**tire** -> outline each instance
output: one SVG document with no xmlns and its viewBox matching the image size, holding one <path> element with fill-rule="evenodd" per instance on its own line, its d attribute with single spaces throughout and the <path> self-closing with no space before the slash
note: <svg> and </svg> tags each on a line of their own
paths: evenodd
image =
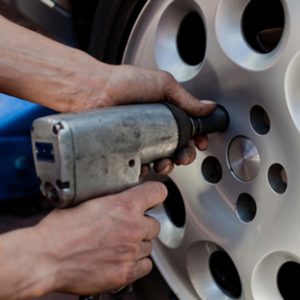
<svg viewBox="0 0 300 300">
<path fill-rule="evenodd" d="M 126 2 L 131 9 L 121 8 L 121 1 L 101 1 L 97 12 L 102 19 L 96 17 L 91 51 L 97 58 L 112 63 L 125 63 L 168 71 L 191 93 L 200 99 L 212 99 L 227 108 L 231 119 L 230 128 L 224 133 L 211 135 L 208 150 L 198 154 L 196 161 L 190 166 L 176 169 L 169 178 L 163 178 L 169 190 L 169 196 L 164 206 L 154 209 L 152 215 L 161 221 L 161 234 L 154 244 L 153 258 L 162 275 L 179 299 L 186 300 L 206 299 L 211 300 L 236 299 L 247 300 L 300 299 L 300 291 L 296 280 L 300 275 L 300 240 L 298 229 L 300 224 L 299 179 L 300 162 L 299 158 L 300 142 L 299 85 L 297 81 L 300 70 L 300 37 L 298 33 L 300 2 L 292 0 L 185 0 L 149 0 L 136 10 L 137 1 Z"/>
<path fill-rule="evenodd" d="M 100 0 L 95 14 L 93 28 L 90 41 L 89 53 L 98 59 L 105 62 L 113 64 L 120 64 L 122 60 L 123 55 L 129 36 L 135 21 L 141 11 L 147 0 L 111 0 L 113 1 Z"/>
</svg>

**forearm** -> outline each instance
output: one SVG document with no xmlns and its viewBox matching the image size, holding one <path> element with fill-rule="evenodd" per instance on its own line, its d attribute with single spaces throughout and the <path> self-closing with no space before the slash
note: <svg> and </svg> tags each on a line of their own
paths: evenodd
<svg viewBox="0 0 300 300">
<path fill-rule="evenodd" d="M 48 255 L 39 239 L 32 228 L 31 228 L 14 231 L 6 234 L 0 235 L 0 260 L 1 264 L 0 269 L 0 300 L 8 299 L 12 300 L 16 299 L 20 300 L 27 299 L 32 299 L 43 295 L 52 290 L 56 276 L 55 275 L 55 264 L 51 262 L 51 256 Z"/>
<path fill-rule="evenodd" d="M 97 61 L 81 51 L 68 47 L 15 24 L 0 16 L 0 92 L 5 93 L 39 103 L 59 111 L 71 111 L 73 102 L 78 103 L 78 99 L 80 95 L 85 93 L 93 81 L 92 75 L 96 65 L 101 64 L 104 72 L 109 72 L 108 66 Z M 101 89 L 101 82 L 98 83 Z"/>
</svg>

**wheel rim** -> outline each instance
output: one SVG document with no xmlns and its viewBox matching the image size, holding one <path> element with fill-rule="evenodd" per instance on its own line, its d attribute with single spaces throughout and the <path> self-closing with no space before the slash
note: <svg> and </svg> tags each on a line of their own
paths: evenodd
<svg viewBox="0 0 300 300">
<path fill-rule="evenodd" d="M 300 210 L 298 178 L 300 145 L 299 141 L 300 119 L 298 99 L 300 94 L 297 76 L 300 72 L 300 37 L 298 33 L 300 2 L 295 0 L 268 1 L 246 0 L 191 0 L 183 1 L 151 0 L 144 8 L 133 30 L 124 55 L 124 62 L 150 68 L 157 68 L 171 72 L 182 85 L 195 96 L 201 99 L 213 99 L 227 108 L 231 118 L 230 128 L 224 133 L 211 135 L 208 152 L 198 153 L 196 161 L 188 167 L 177 168 L 170 177 L 180 191 L 184 204 L 184 225 L 178 227 L 164 206 L 156 209 L 151 213 L 160 220 L 162 228 L 160 236 L 154 246 L 153 258 L 164 277 L 180 299 L 298 299 L 300 295 L 294 277 L 298 276 L 296 270 L 300 262 L 300 241 L 297 227 L 300 222 Z M 264 36 L 271 25 L 273 34 L 272 42 L 265 42 L 271 35 Z M 233 277 L 227 274 L 227 268 L 237 271 Z M 183 49 L 185 45 L 194 46 L 197 50 Z M 173 195 L 181 201 L 177 191 L 171 190 Z M 260 24 L 265 17 L 268 24 Z"/>
</svg>

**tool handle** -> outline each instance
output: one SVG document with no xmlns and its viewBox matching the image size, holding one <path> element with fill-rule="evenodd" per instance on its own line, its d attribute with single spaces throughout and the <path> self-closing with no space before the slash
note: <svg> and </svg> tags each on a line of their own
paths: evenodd
<svg viewBox="0 0 300 300">
<path fill-rule="evenodd" d="M 230 122 L 228 113 L 223 106 L 219 105 L 217 105 L 217 106 L 213 113 L 205 117 L 193 118 L 192 117 L 192 122 L 194 126 L 194 130 L 193 135 L 194 137 L 202 135 L 204 135 L 215 132 L 224 132 L 228 127 Z"/>
</svg>

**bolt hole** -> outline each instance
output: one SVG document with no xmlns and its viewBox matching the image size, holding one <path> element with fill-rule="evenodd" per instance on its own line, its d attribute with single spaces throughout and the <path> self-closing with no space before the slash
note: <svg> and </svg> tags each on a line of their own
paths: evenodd
<svg viewBox="0 0 300 300">
<path fill-rule="evenodd" d="M 282 194 L 286 191 L 288 182 L 288 178 L 286 170 L 279 164 L 273 164 L 270 168 L 268 172 L 268 178 L 270 185 L 274 191 L 280 194 Z"/>
<path fill-rule="evenodd" d="M 202 166 L 202 173 L 204 178 L 209 182 L 215 184 L 219 182 L 221 180 L 222 176 L 222 169 L 221 165 L 218 160 L 214 157 L 210 156 L 212 157 L 208 157 L 203 161 Z"/>
<path fill-rule="evenodd" d="M 128 163 L 129 167 L 134 167 L 135 165 L 135 161 L 136 160 L 132 159 L 131 160 L 130 159 Z"/>
<path fill-rule="evenodd" d="M 205 27 L 202 19 L 200 15 L 196 12 L 191 12 L 185 16 L 180 25 L 177 36 L 177 45 L 179 54 L 184 62 L 190 65 L 194 66 L 200 64 L 204 60 L 206 48 L 206 36 Z"/>
<path fill-rule="evenodd" d="M 168 178 L 162 183 L 164 183 L 168 190 L 168 195 L 166 199 L 163 204 L 165 210 L 172 223 L 177 227 L 182 228 L 180 227 L 184 227 L 185 223 L 185 210 L 183 198 L 178 188 L 174 182 L 169 178 Z"/>
<path fill-rule="evenodd" d="M 299 281 L 300 273 L 300 264 L 293 262 L 290 261 L 282 265 L 278 273 L 277 280 L 278 290 L 279 288 L 280 293 L 284 300 L 291 300 L 300 299 Z"/>
<path fill-rule="evenodd" d="M 242 25 L 243 33 L 245 38 L 248 43 L 252 48 L 260 53 L 268 53 L 274 50 L 280 42 L 283 32 L 285 20 L 284 14 L 284 10 L 282 4 L 280 0 L 252 0 L 247 6 L 244 13 L 242 21 Z"/>
<path fill-rule="evenodd" d="M 240 219 L 244 222 L 247 223 L 251 222 L 255 217 L 256 216 L 257 208 L 255 200 L 248 194 L 241 194 L 238 198 L 236 205 L 237 214 Z"/>
<path fill-rule="evenodd" d="M 231 298 L 240 298 L 242 293 L 242 287 L 240 277 L 236 268 L 232 260 L 226 252 L 222 250 L 219 250 L 212 253 L 209 260 L 209 267 L 213 278 L 218 286 L 225 294 Z"/>
<path fill-rule="evenodd" d="M 253 107 L 252 108 L 250 112 L 250 121 L 253 128 L 258 134 L 263 135 L 267 134 L 269 132 L 270 128 L 270 120 L 268 115 L 265 110 L 261 107 L 257 105 Z"/>
</svg>

